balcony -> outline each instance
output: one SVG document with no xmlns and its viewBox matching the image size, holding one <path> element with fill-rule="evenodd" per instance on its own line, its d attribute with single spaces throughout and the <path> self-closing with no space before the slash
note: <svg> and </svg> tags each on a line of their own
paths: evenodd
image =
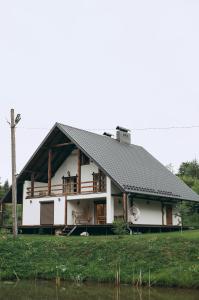
<svg viewBox="0 0 199 300">
<path fill-rule="evenodd" d="M 44 185 L 28 187 L 26 191 L 26 197 L 27 199 L 34 198 L 41 198 L 51 196 L 58 196 L 58 197 L 62 196 L 73 195 L 98 193 L 102 193 L 106 192 L 106 181 L 104 177 L 104 180 L 84 181 L 79 184 L 77 181 L 70 181 L 66 182 L 64 179 L 64 183 L 61 184 L 51 185 L 49 190 L 49 185 Z"/>
</svg>

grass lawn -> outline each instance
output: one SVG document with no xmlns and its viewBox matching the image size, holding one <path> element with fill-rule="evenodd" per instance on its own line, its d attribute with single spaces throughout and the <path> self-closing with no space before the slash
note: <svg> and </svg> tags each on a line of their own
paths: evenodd
<svg viewBox="0 0 199 300">
<path fill-rule="evenodd" d="M 165 286 L 192 287 L 199 288 L 199 230 L 191 231 L 168 233 L 146 234 L 119 237 L 113 236 L 69 237 L 45 236 L 39 235 L 19 236 L 16 241 L 9 235 L 0 237 L 0 280 L 23 279 L 33 279 L 37 278 L 48 279 L 53 279 L 57 278 L 79 282 L 84 281 L 115 282 L 116 272 L 120 272 L 120 279 L 122 283 L 139 284 L 158 286 Z"/>
</svg>

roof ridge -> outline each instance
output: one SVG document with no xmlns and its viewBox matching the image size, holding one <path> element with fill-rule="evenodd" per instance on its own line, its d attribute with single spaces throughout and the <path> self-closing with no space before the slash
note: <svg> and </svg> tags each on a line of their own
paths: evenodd
<svg viewBox="0 0 199 300">
<path fill-rule="evenodd" d="M 106 139 L 111 139 L 112 141 L 116 141 L 117 143 L 117 140 L 115 138 L 109 137 L 105 135 L 93 132 L 88 130 L 75 127 L 61 123 L 57 122 L 55 124 L 58 126 L 62 126 L 69 127 L 69 128 L 81 131 L 85 131 L 84 132 L 92 134 L 96 136 L 99 136 Z M 121 145 L 130 146 L 142 147 L 142 146 L 135 144 L 132 143 L 128 144 L 124 143 L 120 143 Z"/>
<path fill-rule="evenodd" d="M 93 132 L 88 130 L 79 128 L 64 124 L 57 122 L 56 123 L 57 125 L 69 127 L 73 129 L 74 129 L 87 132 L 88 133 L 89 133 L 99 136 L 103 137 L 107 137 L 107 136 Z"/>
</svg>

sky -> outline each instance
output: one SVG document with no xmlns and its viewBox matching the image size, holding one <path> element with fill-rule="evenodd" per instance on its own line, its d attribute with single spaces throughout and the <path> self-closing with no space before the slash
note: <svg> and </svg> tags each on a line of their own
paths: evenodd
<svg viewBox="0 0 199 300">
<path fill-rule="evenodd" d="M 11 178 L 10 128 L 7 122 L 10 118 L 10 109 L 14 108 L 16 113 L 20 113 L 22 118 L 16 132 L 17 154 L 17 170 L 18 174 L 55 122 L 59 122 L 76 127 L 93 131 L 102 135 L 104 130 L 114 133 L 117 125 L 132 129 L 132 143 L 141 145 L 165 165 L 172 163 L 176 171 L 181 162 L 199 158 L 199 127 L 186 129 L 136 130 L 142 128 L 162 128 L 174 126 L 199 126 L 198 114 L 199 106 L 199 0 L 161 0 L 144 0 L 140 1 L 126 0 L 75 0 L 71 1 L 61 0 L 46 0 L 22 1 L 0 0 L 0 137 L 1 141 L 0 154 L 0 176 L 2 182 Z"/>
</svg>

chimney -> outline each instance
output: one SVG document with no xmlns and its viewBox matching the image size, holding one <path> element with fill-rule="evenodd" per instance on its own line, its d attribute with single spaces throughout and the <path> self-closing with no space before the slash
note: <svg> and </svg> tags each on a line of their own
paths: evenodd
<svg viewBox="0 0 199 300">
<path fill-rule="evenodd" d="M 130 130 L 119 126 L 117 126 L 116 129 L 116 140 L 117 140 L 122 143 L 129 144 L 131 144 L 131 137 Z"/>
<path fill-rule="evenodd" d="M 113 135 L 110 133 L 104 132 L 103 135 L 111 138 Z"/>
</svg>

